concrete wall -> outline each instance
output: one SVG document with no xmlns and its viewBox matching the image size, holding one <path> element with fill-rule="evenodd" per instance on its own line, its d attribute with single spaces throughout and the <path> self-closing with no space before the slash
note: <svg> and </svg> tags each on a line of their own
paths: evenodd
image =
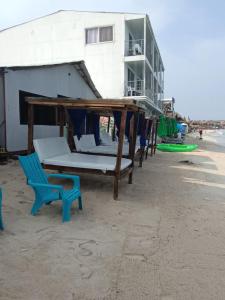
<svg viewBox="0 0 225 300">
<path fill-rule="evenodd" d="M 6 114 L 6 142 L 8 151 L 18 151 L 27 149 L 27 134 L 28 130 L 27 125 L 20 125 L 19 98 L 19 90 L 39 94 L 44 96 L 55 97 L 59 94 L 68 97 L 93 99 L 96 98 L 91 90 L 77 72 L 73 66 L 69 65 L 62 65 L 60 66 L 35 68 L 31 69 L 26 69 L 14 71 L 12 69 L 8 69 L 5 75 Z M 59 126 L 34 126 L 34 134 L 35 138 L 57 136 L 59 135 Z"/>
<path fill-rule="evenodd" d="M 119 98 L 123 95 L 124 87 L 124 55 L 125 33 L 125 20 L 145 18 L 145 15 L 133 14 L 95 13 L 66 11 L 62 11 L 10 29 L 0 32 L 0 44 L 5 46 L 0 47 L 0 66 L 16 66 L 33 65 L 50 64 L 75 61 L 84 60 L 96 87 L 104 98 L 111 98 L 109 97 Z M 113 25 L 114 31 L 114 40 L 111 42 L 85 45 L 85 28 L 102 26 Z"/>
</svg>

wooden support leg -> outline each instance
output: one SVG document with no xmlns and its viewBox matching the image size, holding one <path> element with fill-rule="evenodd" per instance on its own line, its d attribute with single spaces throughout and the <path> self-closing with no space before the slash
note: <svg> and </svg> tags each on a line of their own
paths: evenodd
<svg viewBox="0 0 225 300">
<path fill-rule="evenodd" d="M 33 106 L 32 104 L 28 104 L 28 153 L 30 154 L 32 152 L 33 148 L 33 132 L 34 128 L 33 130 L 34 120 L 34 111 Z"/>
<path fill-rule="evenodd" d="M 149 120 L 148 129 L 147 135 L 148 137 L 147 142 L 147 146 L 145 154 L 145 159 L 149 158 L 148 157 L 148 153 L 150 146 L 151 133 L 152 125 L 152 120 Z"/>
<path fill-rule="evenodd" d="M 146 142 L 146 127 L 147 123 L 146 125 L 145 113 L 143 113 L 142 116 L 141 132 L 141 136 L 145 139 L 145 144 Z M 144 154 L 145 148 L 146 147 L 141 145 L 141 148 L 139 162 L 139 167 L 142 167 Z"/>
<path fill-rule="evenodd" d="M 153 156 L 154 150 L 154 136 L 155 128 L 154 124 L 152 128 L 151 139 L 151 156 Z"/>
<path fill-rule="evenodd" d="M 148 155 L 149 143 L 149 139 L 148 141 L 145 153 L 145 158 L 147 161 Z"/>
<path fill-rule="evenodd" d="M 157 139 L 158 125 L 158 119 L 156 122 L 155 130 L 155 134 L 154 147 L 154 156 L 156 152 L 157 143 Z"/>
<path fill-rule="evenodd" d="M 139 166 L 140 167 L 142 167 L 144 154 L 144 147 L 141 147 L 140 153 Z"/>
<path fill-rule="evenodd" d="M 127 112 L 125 110 L 121 112 L 121 117 L 120 130 L 118 146 L 117 153 L 116 163 L 115 170 L 114 189 L 114 199 L 117 199 L 118 197 L 118 181 L 120 178 L 121 164 L 123 149 L 123 145 L 125 129 Z"/>
<path fill-rule="evenodd" d="M 110 125 L 110 121 L 111 119 L 109 115 L 108 120 L 107 131 L 109 134 Z"/>
<path fill-rule="evenodd" d="M 59 115 L 59 124 L 60 122 L 59 131 L 59 136 L 62 137 L 64 136 L 64 126 L 65 120 L 64 115 L 64 111 L 63 107 L 59 106 L 61 107 L 58 107 Z"/>
<path fill-rule="evenodd" d="M 129 175 L 128 184 L 132 184 L 133 176 L 133 170 L 132 170 Z"/>
</svg>

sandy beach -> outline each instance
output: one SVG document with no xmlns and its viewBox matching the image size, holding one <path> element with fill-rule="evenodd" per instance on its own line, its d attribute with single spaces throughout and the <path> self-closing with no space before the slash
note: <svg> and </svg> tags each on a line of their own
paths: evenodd
<svg viewBox="0 0 225 300">
<path fill-rule="evenodd" d="M 41 208 L 40 214 L 34 217 L 29 214 L 34 196 L 32 190 L 26 185 L 25 178 L 16 160 L 0 167 L 0 185 L 3 189 L 3 212 L 5 231 L 0 233 L 0 300 L 18 299 L 25 300 L 101 300 L 111 299 L 124 300 L 128 299 L 165 300 L 221 300 L 225 299 L 225 148 L 203 141 L 196 140 L 200 145 L 199 150 L 191 153 L 167 153 L 157 152 L 156 156 L 145 161 L 142 168 L 135 168 L 133 185 L 127 185 L 127 179 L 120 182 L 119 201 L 112 200 L 112 183 L 110 178 L 81 175 L 81 182 L 84 207 L 83 211 L 78 211 L 76 203 L 72 211 L 72 222 L 61 224 L 61 202 Z"/>
</svg>

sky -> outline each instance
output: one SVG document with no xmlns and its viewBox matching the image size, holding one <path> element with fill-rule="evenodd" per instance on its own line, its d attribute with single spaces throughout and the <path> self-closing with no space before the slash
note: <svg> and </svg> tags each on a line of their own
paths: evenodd
<svg viewBox="0 0 225 300">
<path fill-rule="evenodd" d="M 146 13 L 149 15 L 155 36 L 160 50 L 165 69 L 165 98 L 171 97 L 175 97 L 175 110 L 183 115 L 192 119 L 225 119 L 225 0 L 219 0 L 112 0 L 35 0 L 0 0 L 0 30 L 56 11 L 62 9 L 67 9 L 97 11 L 113 11 Z"/>
</svg>

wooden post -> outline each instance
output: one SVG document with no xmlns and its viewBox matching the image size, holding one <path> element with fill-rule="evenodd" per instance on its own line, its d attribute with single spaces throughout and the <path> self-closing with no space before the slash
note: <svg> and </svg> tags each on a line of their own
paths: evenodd
<svg viewBox="0 0 225 300">
<path fill-rule="evenodd" d="M 109 134 L 110 125 L 110 121 L 111 119 L 109 115 L 108 120 L 107 131 Z"/>
<path fill-rule="evenodd" d="M 115 118 L 114 119 L 113 129 L 112 136 L 112 140 L 115 141 L 116 139 L 116 131 Z"/>
<path fill-rule="evenodd" d="M 34 116 L 34 111 L 33 104 L 28 103 L 28 153 L 31 153 L 33 149 L 33 132 Z"/>
<path fill-rule="evenodd" d="M 67 141 L 69 146 L 71 150 L 74 150 L 75 149 L 74 145 L 73 136 L 73 127 L 70 117 L 69 113 L 67 109 L 64 110 L 65 115 L 65 119 L 67 124 Z"/>
<path fill-rule="evenodd" d="M 148 125 L 148 129 L 147 136 L 148 137 L 147 140 L 147 144 L 146 155 L 145 159 L 147 159 L 148 155 L 148 152 L 150 145 L 151 134 L 152 126 L 153 121 L 149 119 L 148 121 L 149 121 Z"/>
<path fill-rule="evenodd" d="M 155 131 L 154 147 L 154 155 L 155 155 L 157 144 L 157 139 L 158 125 L 158 120 L 156 120 Z"/>
<path fill-rule="evenodd" d="M 143 159 L 145 148 L 144 146 L 141 146 L 140 155 L 139 163 L 139 167 L 142 167 Z M 143 121 L 141 129 L 141 135 L 144 135 L 146 138 L 146 132 L 145 128 L 146 130 L 145 126 L 146 122 L 145 121 L 145 113 L 143 113 Z"/>
<path fill-rule="evenodd" d="M 63 137 L 64 135 L 64 123 L 65 117 L 64 113 L 65 115 L 64 108 L 61 106 L 58 107 L 59 113 L 59 125 L 60 123 L 59 129 L 59 133 L 60 137 Z"/>
<path fill-rule="evenodd" d="M 151 139 L 151 156 L 153 156 L 154 150 L 154 137 L 155 127 L 155 123 L 154 120 L 152 124 Z"/>
<path fill-rule="evenodd" d="M 132 184 L 133 173 L 134 161 L 135 154 L 136 142 L 137 133 L 138 117 L 138 112 L 135 112 L 130 122 L 130 134 L 131 140 L 129 146 L 129 157 L 132 161 L 132 170 L 129 175 L 128 183 L 131 184 Z"/>
<path fill-rule="evenodd" d="M 134 132 L 134 114 L 133 114 L 130 120 L 129 135 L 129 158 L 132 159 L 133 141 L 134 137 L 133 132 L 134 134 L 133 130 Z"/>
<path fill-rule="evenodd" d="M 127 111 L 123 109 L 122 113 L 120 126 L 120 130 L 119 137 L 117 154 L 115 171 L 114 184 L 114 199 L 115 201 L 118 197 L 118 182 L 120 178 L 120 173 L 122 156 L 123 152 L 123 146 L 125 130 L 126 119 Z"/>
</svg>

